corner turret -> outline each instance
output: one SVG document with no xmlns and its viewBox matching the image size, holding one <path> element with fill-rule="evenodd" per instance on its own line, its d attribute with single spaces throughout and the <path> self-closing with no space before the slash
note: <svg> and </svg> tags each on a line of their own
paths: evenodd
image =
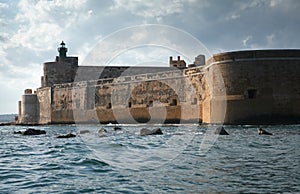
<svg viewBox="0 0 300 194">
<path fill-rule="evenodd" d="M 37 124 L 39 121 L 39 103 L 36 91 L 33 94 L 31 89 L 26 89 L 23 94 L 22 97 L 21 101 L 19 101 L 19 108 L 18 123 L 23 124 Z"/>
<path fill-rule="evenodd" d="M 177 60 L 173 60 L 173 58 L 171 55 L 170 58 L 169 63 L 170 67 L 175 67 L 179 69 L 185 69 L 186 67 L 186 62 L 184 60 L 180 59 L 180 56 L 177 57 Z"/>
</svg>

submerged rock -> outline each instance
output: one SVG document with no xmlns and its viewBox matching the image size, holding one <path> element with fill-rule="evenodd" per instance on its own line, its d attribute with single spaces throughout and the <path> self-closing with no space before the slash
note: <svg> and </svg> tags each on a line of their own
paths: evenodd
<svg viewBox="0 0 300 194">
<path fill-rule="evenodd" d="M 22 134 L 22 132 L 20 131 L 15 132 L 17 131 L 12 132 L 15 134 Z"/>
<path fill-rule="evenodd" d="M 105 128 L 100 128 L 97 132 L 97 133 L 104 134 L 105 133 L 106 135 L 107 131 Z"/>
<path fill-rule="evenodd" d="M 86 134 L 91 132 L 88 130 L 80 130 L 79 132 L 78 130 L 78 134 Z"/>
<path fill-rule="evenodd" d="M 64 135 L 60 135 L 56 137 L 58 138 L 73 138 L 77 136 L 71 133 L 68 134 Z"/>
<path fill-rule="evenodd" d="M 118 126 L 116 126 L 112 129 L 114 129 L 114 131 L 118 131 L 122 130 L 122 128 Z"/>
<path fill-rule="evenodd" d="M 259 135 L 273 135 L 273 134 L 266 131 L 261 128 L 260 127 L 258 131 Z"/>
<path fill-rule="evenodd" d="M 42 130 L 32 129 L 34 128 L 29 128 L 25 131 L 21 133 L 24 135 L 37 135 L 46 134 L 46 131 Z"/>
<path fill-rule="evenodd" d="M 152 130 L 146 129 L 147 128 L 142 128 L 140 131 L 140 135 L 144 136 L 145 135 L 162 135 L 163 133 L 160 128 L 156 128 Z"/>
<path fill-rule="evenodd" d="M 97 132 L 99 137 L 107 137 L 108 135 L 108 133 L 106 129 L 104 128 L 100 128 Z"/>
<path fill-rule="evenodd" d="M 229 135 L 229 133 L 225 130 L 223 126 L 219 127 L 215 130 L 214 134 L 215 133 L 217 135 Z"/>
</svg>

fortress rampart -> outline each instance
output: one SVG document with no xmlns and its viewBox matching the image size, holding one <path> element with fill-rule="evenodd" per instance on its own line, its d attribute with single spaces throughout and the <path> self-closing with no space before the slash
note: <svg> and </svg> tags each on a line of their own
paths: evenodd
<svg viewBox="0 0 300 194">
<path fill-rule="evenodd" d="M 75 118 L 77 122 L 92 122 L 113 123 L 117 121 L 125 123 L 146 122 L 150 120 L 155 123 L 166 122 L 199 122 L 201 111 L 201 101 L 196 91 L 188 93 L 182 91 L 187 91 L 187 87 L 191 87 L 191 78 L 182 74 L 182 71 L 170 71 L 166 72 L 128 76 L 123 76 L 116 79 L 103 79 L 62 84 L 53 85 L 52 87 L 45 87 L 37 90 L 40 101 L 47 102 L 45 106 L 40 107 L 41 112 L 40 123 L 73 123 Z M 193 83 L 196 84 L 200 81 L 194 78 Z M 51 115 L 48 114 L 50 108 Z M 166 119 L 161 121 L 162 117 Z"/>
<path fill-rule="evenodd" d="M 298 83 L 300 83 L 300 50 L 256 50 L 252 51 L 243 51 L 217 54 L 208 60 L 205 68 L 208 74 L 212 71 L 218 70 L 219 74 L 223 79 L 224 85 L 216 84 L 213 90 L 215 99 L 210 99 L 217 104 L 226 100 L 226 111 L 224 122 L 230 124 L 258 124 L 265 123 L 269 124 L 276 123 L 299 123 L 300 115 L 300 87 Z M 223 91 L 225 85 L 225 93 Z"/>
<path fill-rule="evenodd" d="M 44 63 L 44 74 L 42 78 L 42 87 L 38 88 L 34 94 L 24 94 L 19 109 L 19 123 L 28 124 L 72 123 L 76 122 L 85 123 L 143 123 L 147 122 L 156 123 L 214 123 L 237 124 L 247 124 L 300 123 L 300 88 L 297 84 L 300 80 L 300 50 L 255 50 L 253 51 L 240 51 L 216 54 L 203 64 L 204 56 L 199 54 L 194 64 L 187 65 L 179 56 L 177 61 L 170 57 L 170 67 L 114 67 L 78 66 L 78 57 L 67 57 L 66 53 L 61 53 L 54 62 Z M 65 48 L 63 44 L 61 48 Z"/>
</svg>

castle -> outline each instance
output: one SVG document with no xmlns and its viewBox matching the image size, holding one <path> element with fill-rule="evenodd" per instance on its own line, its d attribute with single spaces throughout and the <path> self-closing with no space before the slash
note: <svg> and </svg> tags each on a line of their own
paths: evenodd
<svg viewBox="0 0 300 194">
<path fill-rule="evenodd" d="M 99 123 L 212 123 L 235 124 L 281 124 L 300 123 L 300 63 L 300 50 L 296 49 L 274 50 L 253 50 L 221 53 L 214 55 L 206 61 L 204 55 L 197 56 L 194 63 L 187 65 L 185 61 L 178 56 L 177 60 L 170 57 L 169 67 L 90 66 L 78 66 L 78 58 L 67 56 L 67 49 L 63 41 L 58 49 L 59 54 L 53 62 L 43 63 L 44 73 L 41 79 L 41 87 L 33 91 L 27 88 L 19 104 L 18 124 Z"/>
</svg>

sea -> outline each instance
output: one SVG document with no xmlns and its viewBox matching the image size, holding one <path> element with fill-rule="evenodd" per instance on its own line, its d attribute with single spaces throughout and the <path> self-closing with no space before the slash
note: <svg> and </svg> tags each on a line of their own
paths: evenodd
<svg viewBox="0 0 300 194">
<path fill-rule="evenodd" d="M 0 126 L 0 193 L 300 193 L 300 125 L 252 126 L 223 126 L 229 135 L 222 136 L 214 134 L 215 125 L 118 125 L 122 130 L 115 130 L 115 125 L 102 125 L 56 125 L 34 126 Z M 24 131 L 29 128 L 39 129 L 47 131 L 45 135 L 25 136 L 13 132 Z M 143 128 L 153 129 L 159 127 L 164 135 L 141 136 L 139 131 Z M 61 139 L 56 136 L 70 133 L 77 134 L 74 138 Z M 258 135 L 257 131 L 260 127 L 274 135 Z M 108 133 L 99 132 L 103 127 Z"/>
</svg>

